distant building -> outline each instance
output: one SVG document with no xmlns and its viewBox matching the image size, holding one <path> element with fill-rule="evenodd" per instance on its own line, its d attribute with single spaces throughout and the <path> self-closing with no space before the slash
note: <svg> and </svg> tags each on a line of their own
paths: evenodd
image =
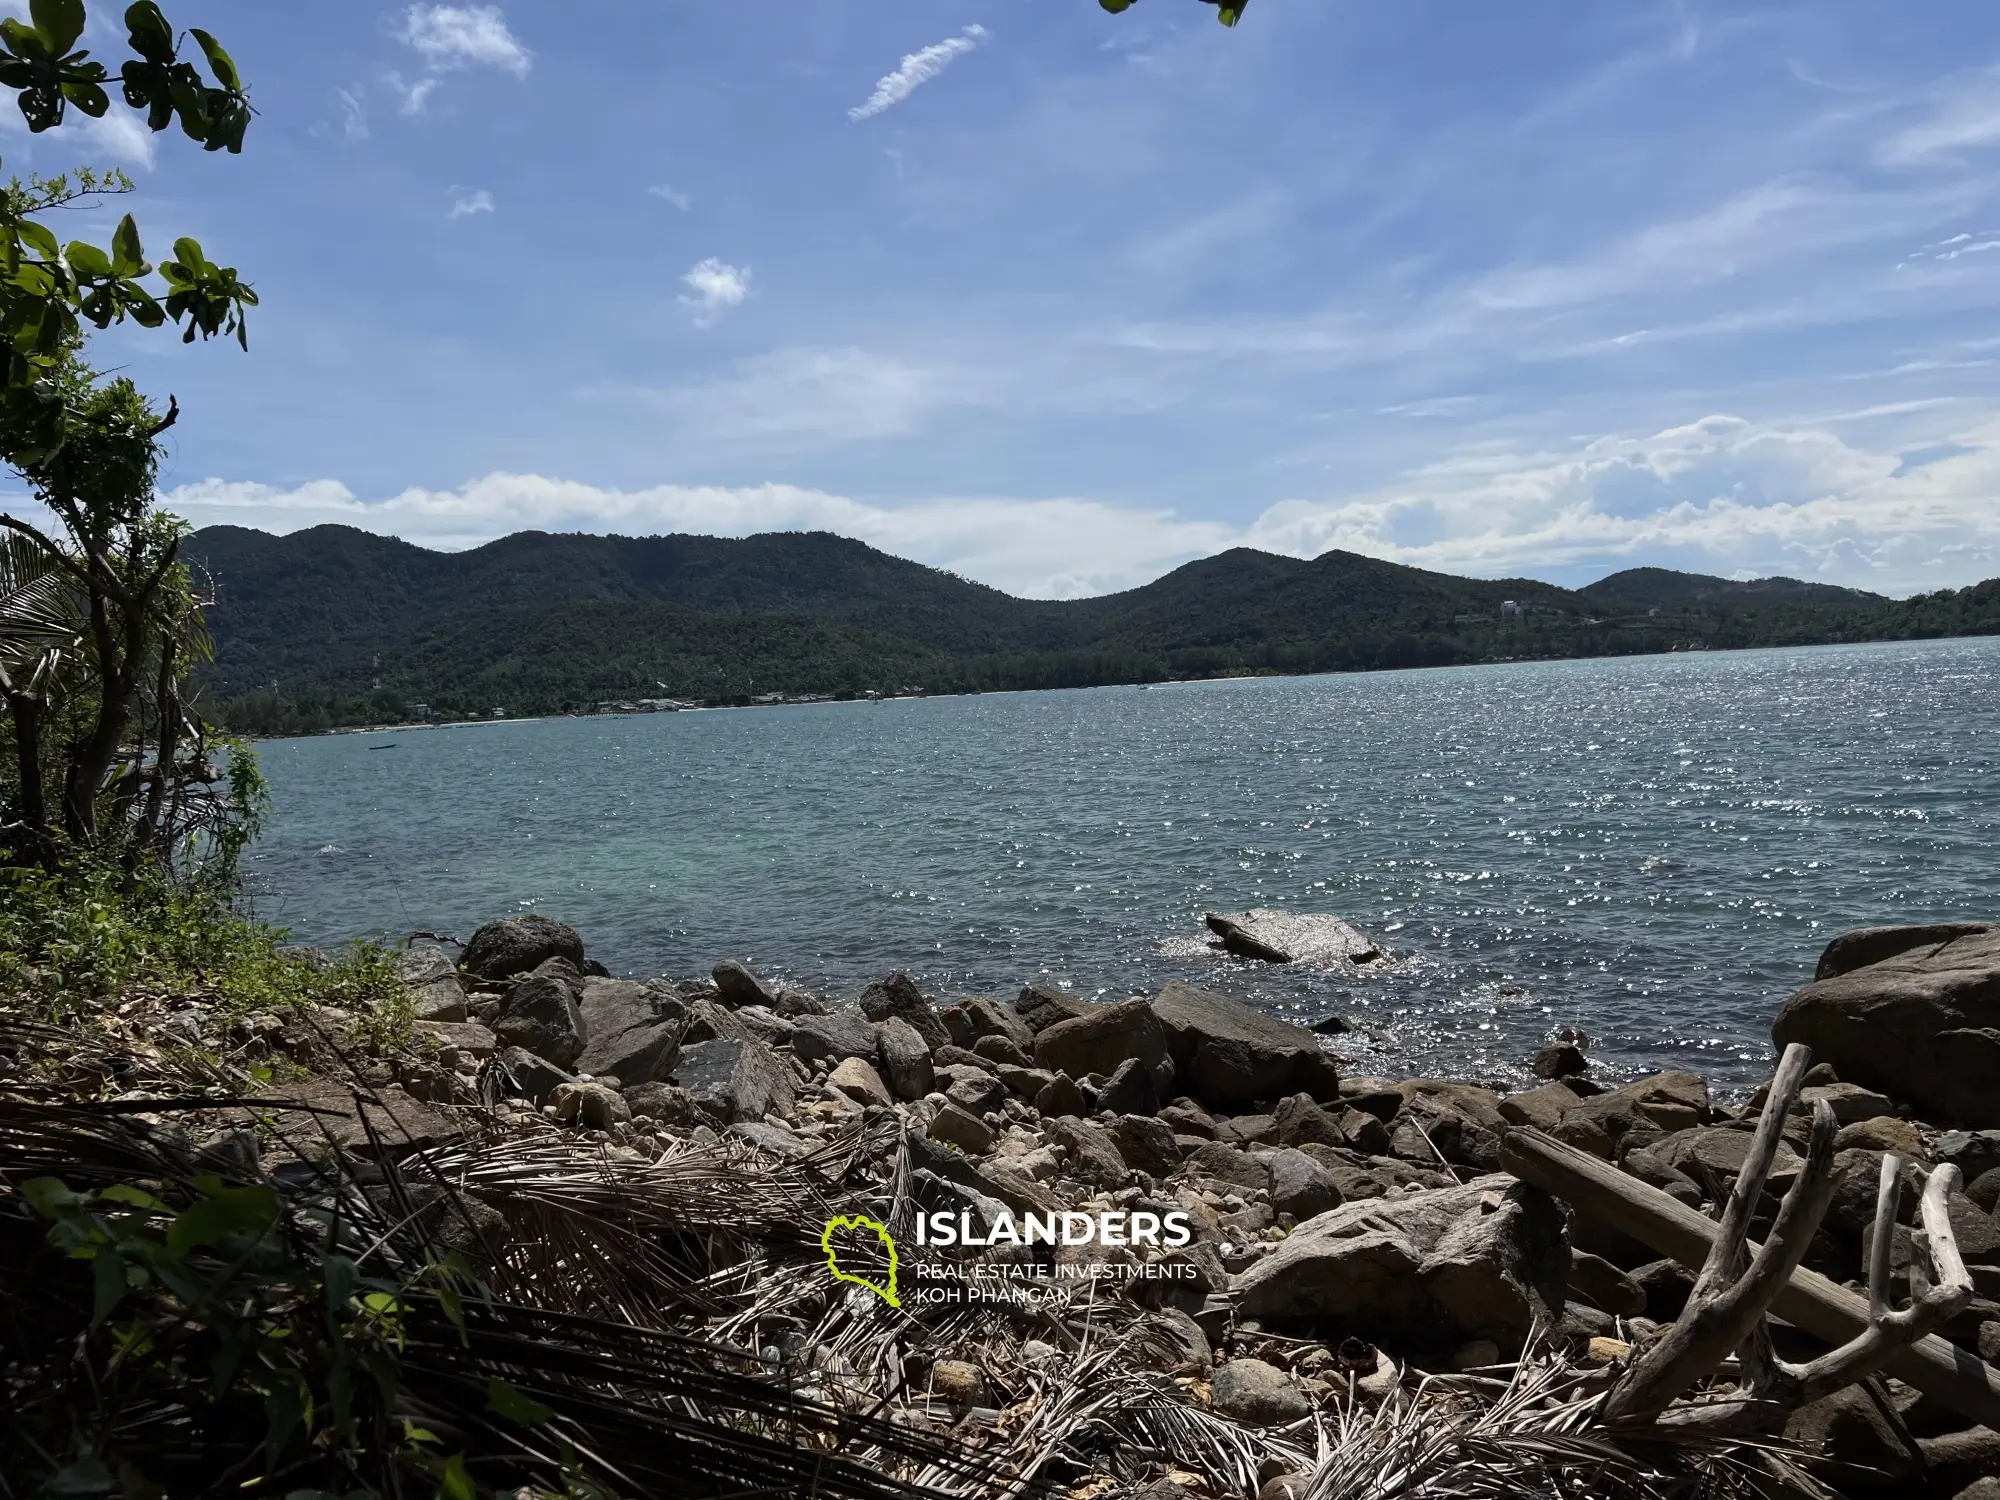
<svg viewBox="0 0 2000 1500">
<path fill-rule="evenodd" d="M 409 706 L 410 717 L 414 719 L 428 719 L 431 715 L 431 706 L 427 703 L 416 703 Z"/>
<path fill-rule="evenodd" d="M 490 718 L 497 720 L 506 718 L 506 709 L 503 707 L 496 707 L 491 710 Z"/>
<path fill-rule="evenodd" d="M 1515 600 L 1504 600 L 1499 607 L 1502 617 L 1520 617 L 1523 613 L 1523 607 Z"/>
</svg>

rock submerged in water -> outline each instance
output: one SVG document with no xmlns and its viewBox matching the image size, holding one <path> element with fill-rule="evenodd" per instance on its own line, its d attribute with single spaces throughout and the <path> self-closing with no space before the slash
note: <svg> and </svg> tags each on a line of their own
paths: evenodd
<svg viewBox="0 0 2000 1500">
<path fill-rule="evenodd" d="M 1237 914 L 1208 913 L 1204 919 L 1224 949 L 1236 955 L 1278 963 L 1372 963 L 1382 956 L 1380 947 L 1345 920 L 1331 915 L 1297 913 L 1274 909 L 1255 909 Z"/>
</svg>

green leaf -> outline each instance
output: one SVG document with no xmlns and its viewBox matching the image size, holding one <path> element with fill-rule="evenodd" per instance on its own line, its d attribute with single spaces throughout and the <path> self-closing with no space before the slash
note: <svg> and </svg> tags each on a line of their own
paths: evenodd
<svg viewBox="0 0 2000 1500">
<path fill-rule="evenodd" d="M 555 1416 L 551 1408 L 519 1392 L 495 1376 L 489 1381 L 488 1409 L 509 1420 L 525 1426 L 538 1426 L 550 1421 Z"/>
<path fill-rule="evenodd" d="M 1135 0 L 1098 0 L 1101 6 L 1105 11 L 1115 14 L 1121 13 L 1131 7 Z"/>
<path fill-rule="evenodd" d="M 122 218 L 113 235 L 112 246 L 114 268 L 120 276 L 145 275 L 146 265 L 139 233 L 134 218 L 128 214 Z"/>
<path fill-rule="evenodd" d="M 74 1193 L 62 1180 L 51 1177 L 38 1177 L 22 1182 L 20 1189 L 21 1195 L 37 1213 L 47 1218 L 55 1218 L 64 1211 L 89 1203 L 89 1195 Z"/>
<path fill-rule="evenodd" d="M 280 1209 L 274 1192 L 264 1187 L 221 1188 L 203 1188 L 208 1196 L 179 1215 L 166 1234 L 166 1253 L 178 1260 L 198 1246 L 218 1246 L 226 1236 L 239 1233 L 263 1233 L 278 1221 Z"/>
<path fill-rule="evenodd" d="M 86 15 L 84 0 L 30 0 L 30 14 L 36 31 L 50 53 L 59 57 L 67 55 L 84 28 Z"/>
<path fill-rule="evenodd" d="M 138 1187 L 124 1184 L 117 1184 L 99 1191 L 98 1197 L 103 1201 L 124 1204 L 137 1208 L 164 1211 L 167 1205 L 150 1193 Z"/>
<path fill-rule="evenodd" d="M 125 1262 L 118 1254 L 106 1250 L 95 1258 L 93 1269 L 94 1292 L 91 1328 L 100 1328 L 123 1298 L 128 1288 Z"/>
<path fill-rule="evenodd" d="M 241 89 L 240 76 L 229 54 L 211 34 L 199 28 L 190 28 L 190 33 L 202 49 L 215 76 L 225 89 L 236 91 Z"/>
<path fill-rule="evenodd" d="M 329 1316 L 336 1325 L 345 1315 L 358 1283 L 358 1269 L 354 1261 L 345 1256 L 328 1254 L 323 1258 L 323 1273 Z"/>
<path fill-rule="evenodd" d="M 62 84 L 62 95 L 86 115 L 92 118 L 102 118 L 108 111 L 110 100 L 104 89 L 94 82 L 86 81 L 70 81 Z"/>
<path fill-rule="evenodd" d="M 20 237 L 24 241 L 45 260 L 55 260 L 60 255 L 60 245 L 54 233 L 41 224 L 31 220 L 23 220 L 16 226 Z"/>
<path fill-rule="evenodd" d="M 106 277 L 112 274 L 112 263 L 104 251 L 83 241 L 73 241 L 66 248 L 65 257 L 72 270 L 80 277 Z"/>
<path fill-rule="evenodd" d="M 174 242 L 175 259 L 186 269 L 189 279 L 197 279 L 209 267 L 199 242 L 189 237 L 181 237 Z"/>
<path fill-rule="evenodd" d="M 172 29 L 154 0 L 139 0 L 127 8 L 124 17 L 131 46 L 144 57 L 154 61 L 170 61 L 175 51 Z"/>
<path fill-rule="evenodd" d="M 438 1469 L 439 1493 L 441 1500 L 477 1500 L 476 1489 L 466 1469 L 463 1455 L 454 1455 Z"/>
</svg>

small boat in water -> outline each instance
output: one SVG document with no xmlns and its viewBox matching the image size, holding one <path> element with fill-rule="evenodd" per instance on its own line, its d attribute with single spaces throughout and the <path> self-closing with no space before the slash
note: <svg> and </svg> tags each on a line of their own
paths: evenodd
<svg viewBox="0 0 2000 1500">
<path fill-rule="evenodd" d="M 392 741 L 369 746 L 369 750 L 383 750 L 397 747 L 397 742 Z"/>
</svg>

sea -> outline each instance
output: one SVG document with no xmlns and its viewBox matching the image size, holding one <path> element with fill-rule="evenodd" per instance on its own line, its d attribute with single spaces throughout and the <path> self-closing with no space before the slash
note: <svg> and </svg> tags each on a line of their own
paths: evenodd
<svg viewBox="0 0 2000 1500">
<path fill-rule="evenodd" d="M 725 957 L 836 999 L 900 970 L 937 996 L 1011 995 L 1031 979 L 1111 1000 L 1187 980 L 1303 1023 L 1348 1024 L 1331 1042 L 1355 1072 L 1516 1083 L 1546 1040 L 1577 1031 L 1607 1081 L 1671 1067 L 1698 1070 L 1729 1095 L 1768 1072 L 1771 1019 L 1835 935 L 1860 926 L 2000 916 L 2000 639 L 1632 658 L 495 723 L 266 742 L 258 747 L 276 809 L 248 864 L 253 909 L 306 944 L 468 934 L 484 919 L 533 910 L 573 923 L 591 955 L 619 975 L 693 977 Z M 1276 965 L 1224 956 L 1209 945 L 1203 914 L 1256 908 L 1339 914 L 1379 941 L 1386 958 L 1362 969 Z"/>
</svg>

